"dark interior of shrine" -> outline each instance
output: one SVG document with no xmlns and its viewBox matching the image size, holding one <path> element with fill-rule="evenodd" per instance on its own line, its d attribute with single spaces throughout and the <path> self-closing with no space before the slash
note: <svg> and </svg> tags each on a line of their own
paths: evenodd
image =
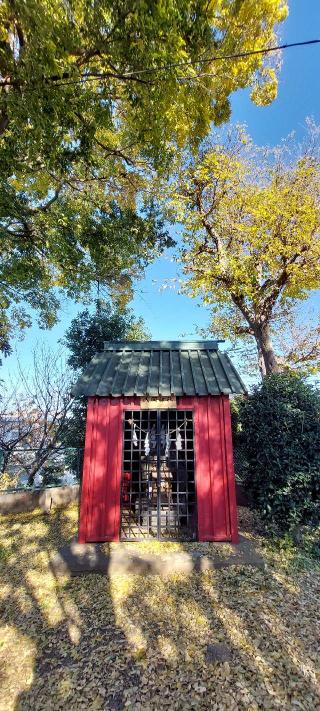
<svg viewBox="0 0 320 711">
<path fill-rule="evenodd" d="M 136 540 L 146 538 L 153 538 L 177 540 L 194 540 L 196 533 L 196 509 L 193 419 L 192 411 L 186 410 L 168 409 L 170 410 L 134 410 L 125 412 L 122 480 L 121 493 L 121 540 Z"/>
</svg>

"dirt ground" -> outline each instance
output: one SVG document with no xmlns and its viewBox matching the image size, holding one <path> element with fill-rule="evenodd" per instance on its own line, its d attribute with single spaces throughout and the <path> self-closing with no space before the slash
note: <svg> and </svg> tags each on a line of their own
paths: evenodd
<svg viewBox="0 0 320 711">
<path fill-rule="evenodd" d="M 291 553 L 273 551 L 265 547 L 262 536 L 255 532 L 251 515 L 244 509 L 240 511 L 241 527 L 255 542 L 266 561 L 266 570 L 240 566 L 223 570 L 166 577 L 133 575 L 121 576 L 87 575 L 71 579 L 55 577 L 48 565 L 49 558 L 60 545 L 75 536 L 77 524 L 77 508 L 73 505 L 67 509 L 44 514 L 39 511 L 0 517 L 0 562 L 1 568 L 0 625 L 0 711 L 56 709 L 83 711 L 130 709 L 148 711 L 195 709 L 256 711 L 260 709 L 320 709 L 319 632 L 319 568 L 312 562 L 298 568 Z M 158 554 L 163 551 L 196 549 L 210 555 L 210 544 L 164 544 L 152 543 L 133 545 Z M 218 643 L 226 646 L 228 660 L 213 661 L 209 650 Z"/>
</svg>

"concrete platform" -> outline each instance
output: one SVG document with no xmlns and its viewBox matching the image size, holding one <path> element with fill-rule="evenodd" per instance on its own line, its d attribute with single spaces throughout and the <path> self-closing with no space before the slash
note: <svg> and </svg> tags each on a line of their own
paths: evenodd
<svg viewBox="0 0 320 711">
<path fill-rule="evenodd" d="M 265 565 L 264 560 L 256 550 L 251 540 L 241 536 L 239 545 L 234 545 L 226 543 L 197 544 L 197 550 L 188 549 L 188 544 L 180 544 L 186 549 L 160 555 L 153 555 L 149 553 L 135 552 L 135 543 L 132 544 L 132 549 L 120 543 L 112 546 L 109 552 L 105 552 L 100 544 L 80 544 L 75 541 L 63 546 L 56 555 L 51 557 L 50 565 L 55 575 L 65 575 L 72 576 L 87 573 L 97 573 L 106 575 L 119 574 L 149 574 L 166 576 L 175 573 L 189 574 L 193 572 L 227 568 L 231 566 L 251 566 L 264 569 Z"/>
</svg>

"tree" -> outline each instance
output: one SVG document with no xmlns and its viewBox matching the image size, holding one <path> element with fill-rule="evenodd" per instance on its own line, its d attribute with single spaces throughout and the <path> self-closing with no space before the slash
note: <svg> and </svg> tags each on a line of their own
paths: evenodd
<svg viewBox="0 0 320 711">
<path fill-rule="evenodd" d="M 172 239 L 168 236 L 153 204 L 139 210 L 134 203 L 121 206 L 115 202 L 110 205 L 110 194 L 106 195 L 104 187 L 98 186 L 77 193 L 68 188 L 61 190 L 58 200 L 47 210 L 45 205 L 31 208 L 28 199 L 33 200 L 32 196 L 16 198 L 11 189 L 0 196 L 0 251 L 1 255 L 0 276 L 0 350 L 6 351 L 15 329 L 21 330 L 31 324 L 30 307 L 40 312 L 40 327 L 50 327 L 56 322 L 60 298 L 63 293 L 76 300 L 90 297 L 93 282 L 99 281 L 119 303 L 126 303 L 132 295 L 132 279 L 140 275 L 145 265 L 165 247 L 172 245 Z"/>
<path fill-rule="evenodd" d="M 30 439 L 34 427 L 39 421 L 39 414 L 30 413 L 30 404 L 27 399 L 22 397 L 16 386 L 9 392 L 3 389 L 0 401 L 0 450 L 1 454 L 0 469 L 1 474 L 7 471 L 8 464 L 13 455 L 16 450 L 24 447 Z"/>
<path fill-rule="evenodd" d="M 31 0 L 27 5 L 21 0 L 3 0 L 1 7 L 1 112 L 0 131 L 4 138 L 4 159 L 9 176 L 20 167 L 23 158 L 29 167 L 39 168 L 39 158 L 53 170 L 62 167 L 64 171 L 73 154 L 86 156 L 89 163 L 96 162 L 96 149 L 101 147 L 107 157 L 131 161 L 131 147 L 153 158 L 163 154 L 166 143 L 173 139 L 182 142 L 186 136 L 198 138 L 206 133 L 212 120 L 218 122 L 228 119 L 230 112 L 229 95 L 239 87 L 253 86 L 253 100 L 261 104 L 275 99 L 277 84 L 275 71 L 263 54 L 244 56 L 226 65 L 212 61 L 211 57 L 264 49 L 276 43 L 275 26 L 287 17 L 287 0 L 261 0 L 259 6 L 251 0 L 229 0 L 223 4 L 218 0 L 107 0 L 91 3 L 81 0 L 74 4 L 60 0 Z"/>
<path fill-rule="evenodd" d="M 130 290 L 130 277 L 163 246 L 163 233 L 148 194 L 148 171 L 167 169 L 176 150 L 188 141 L 194 145 L 207 133 L 212 121 L 219 123 L 230 115 L 229 95 L 239 87 L 252 86 L 252 99 L 261 104 L 273 100 L 277 89 L 276 68 L 263 52 L 222 62 L 210 59 L 214 56 L 236 54 L 272 46 L 276 43 L 275 27 L 287 14 L 287 0 L 260 0 L 258 5 L 252 0 L 229 0 L 223 4 L 218 0 L 101 0 L 97 2 L 58 0 L 3 0 L 0 7 L 0 146 L 1 154 L 0 197 L 1 287 L 2 345 L 9 341 L 14 323 L 20 329 L 30 324 L 30 311 L 20 306 L 23 301 L 38 311 L 43 325 L 50 326 L 56 317 L 60 289 L 76 299 L 87 293 L 94 279 L 113 287 L 125 281 L 125 291 Z"/>
<path fill-rule="evenodd" d="M 293 303 L 279 318 L 272 318 L 271 325 L 272 341 L 279 368 L 283 371 L 297 372 L 302 376 L 316 376 L 320 370 L 320 336 L 319 313 L 309 307 L 302 301 L 295 307 Z M 257 348 L 255 340 L 251 335 L 242 334 L 238 335 L 237 326 L 238 322 L 234 313 L 229 313 L 230 321 L 227 317 L 227 309 L 221 308 L 217 315 L 217 308 L 212 316 L 209 328 L 210 332 L 224 334 L 224 338 L 231 339 L 230 352 L 239 363 L 247 375 L 256 381 L 259 376 L 259 360 L 257 356 Z M 199 330 L 205 338 L 208 334 L 208 328 L 204 328 Z"/>
<path fill-rule="evenodd" d="M 62 433 L 67 431 L 72 401 L 71 396 L 71 379 L 60 354 L 52 352 L 41 345 L 33 351 L 33 362 L 31 372 L 26 372 L 24 367 L 19 364 L 19 370 L 20 380 L 13 388 L 10 394 L 1 400 L 0 427 L 0 447 L 3 453 L 2 471 L 8 471 L 8 464 L 21 474 L 27 474 L 29 486 L 33 486 L 36 474 L 44 474 L 52 456 L 57 454 L 63 448 L 62 439 Z"/>
<path fill-rule="evenodd" d="M 78 372 L 84 369 L 88 365 L 95 354 L 104 349 L 104 341 L 143 340 L 149 336 L 142 318 L 135 319 L 134 315 L 131 310 L 127 308 L 122 312 L 116 310 L 103 300 L 98 299 L 96 302 L 96 308 L 93 313 L 86 309 L 78 314 L 76 318 L 72 320 L 70 327 L 68 328 L 62 341 L 70 352 L 67 361 L 72 370 Z"/>
<path fill-rule="evenodd" d="M 276 334 L 277 348 L 277 352 L 281 353 L 279 360 L 284 366 L 305 376 L 318 373 L 320 369 L 320 333 L 319 314 L 310 309 L 302 309 L 299 305 L 297 309 L 292 309 L 288 315 L 284 327 Z"/>
<path fill-rule="evenodd" d="M 222 136 L 204 145 L 198 157 L 188 157 L 188 162 L 181 168 L 175 185 L 171 188 L 173 210 L 183 225 L 185 243 L 181 256 L 184 272 L 189 276 L 184 288 L 193 296 L 200 295 L 205 304 L 211 304 L 213 312 L 212 327 L 217 335 L 230 338 L 254 338 L 258 352 L 259 364 L 262 375 L 281 370 L 283 364 L 275 352 L 272 340 L 273 332 L 287 326 L 297 304 L 308 297 L 310 291 L 320 287 L 320 242 L 319 238 L 320 216 L 319 191 L 320 176 L 319 163 L 319 130 L 310 122 L 308 137 L 303 147 L 295 145 L 292 139 L 289 143 L 274 149 L 259 149 L 252 145 L 242 126 L 232 129 L 222 140 Z"/>
<path fill-rule="evenodd" d="M 148 339 L 150 335 L 142 318 L 136 319 L 131 310 L 127 308 L 121 312 L 112 308 L 109 304 L 101 300 L 96 300 L 96 311 L 92 313 L 87 309 L 79 313 L 68 328 L 62 341 L 70 352 L 67 362 L 77 378 L 81 371 L 88 365 L 95 354 L 104 349 L 104 341 L 139 340 Z M 86 407 L 86 398 L 74 398 L 72 406 L 72 416 L 69 418 L 63 440 L 66 446 L 80 448 L 84 446 Z"/>
<path fill-rule="evenodd" d="M 253 507 L 257 509 L 268 524 L 275 525 L 284 532 L 306 524 L 318 525 L 320 518 L 320 394 L 296 374 L 290 373 L 272 374 L 246 398 L 239 401 L 237 415 L 237 430 L 235 441 L 243 463 L 242 471 L 243 481 Z"/>
</svg>

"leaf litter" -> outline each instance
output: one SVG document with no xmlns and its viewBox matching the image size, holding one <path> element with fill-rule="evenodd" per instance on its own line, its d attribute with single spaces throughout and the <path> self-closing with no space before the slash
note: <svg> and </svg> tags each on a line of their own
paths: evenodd
<svg viewBox="0 0 320 711">
<path fill-rule="evenodd" d="M 263 536 L 250 529 L 248 513 L 242 509 L 242 523 L 266 560 L 266 570 L 249 567 L 237 567 L 188 575 L 174 574 L 168 577 L 131 575 L 98 576 L 90 574 L 74 578 L 55 578 L 49 566 L 49 558 L 61 545 L 75 536 L 77 527 L 77 507 L 73 506 L 45 514 L 39 511 L 0 517 L 1 578 L 0 603 L 1 624 L 0 639 L 1 711 L 37 711 L 50 709 L 72 711 L 118 711 L 125 709 L 148 711 L 193 709 L 239 711 L 320 709 L 319 637 L 316 630 L 319 617 L 319 578 L 316 562 L 304 569 L 296 569 L 284 555 L 263 546 Z M 191 550 L 210 555 L 211 544 L 150 543 L 135 544 L 135 550 L 155 554 L 179 550 Z M 224 650 L 221 660 L 210 654 L 211 650 Z"/>
</svg>

